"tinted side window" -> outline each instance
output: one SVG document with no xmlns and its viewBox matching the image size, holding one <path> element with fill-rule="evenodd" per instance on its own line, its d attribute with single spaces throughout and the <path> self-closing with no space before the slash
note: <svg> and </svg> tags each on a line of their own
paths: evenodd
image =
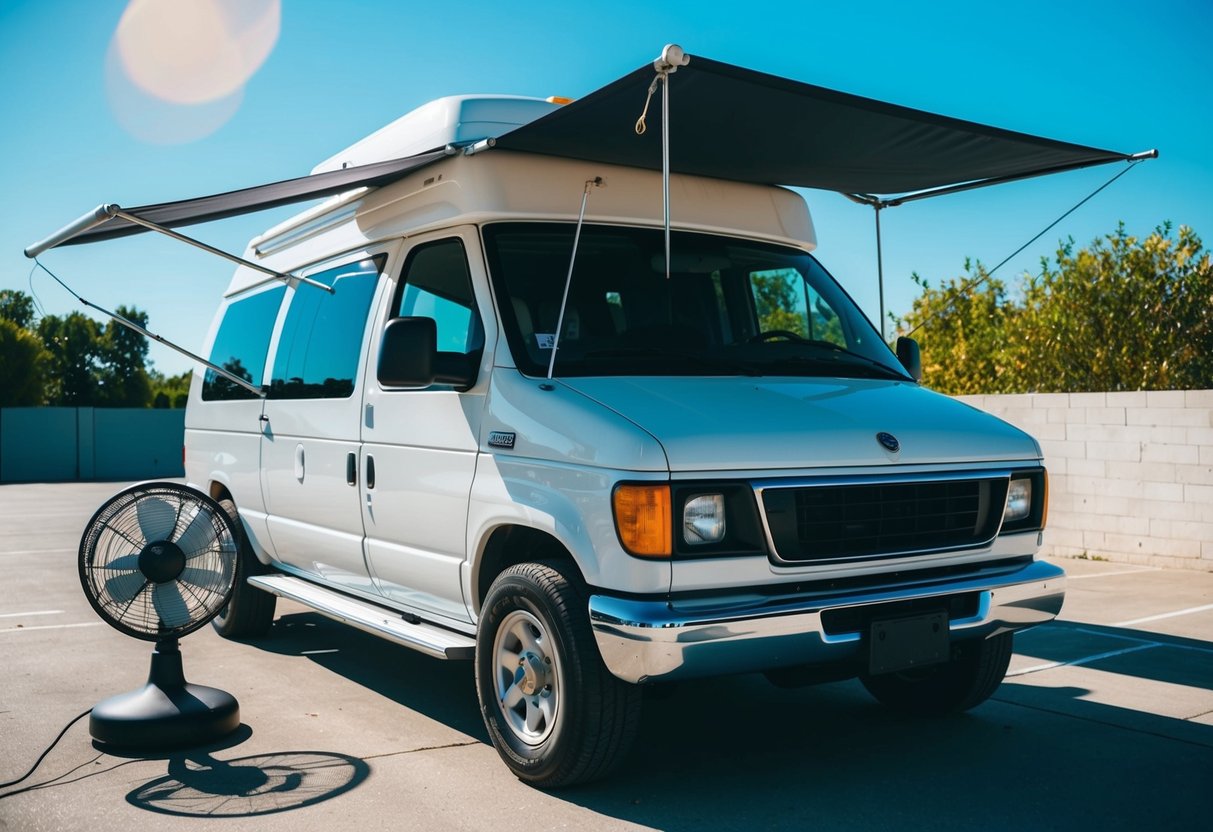
<svg viewBox="0 0 1213 832">
<path fill-rule="evenodd" d="M 270 394 L 273 398 L 342 398 L 350 396 L 354 391 L 365 327 L 379 276 L 386 257 L 381 255 L 314 274 L 309 278 L 334 288 L 332 293 L 301 282 L 294 290 L 275 356 Z"/>
<path fill-rule="evenodd" d="M 393 306 L 393 317 L 426 317 L 436 321 L 438 351 L 466 355 L 479 351 L 483 346 L 483 333 L 476 309 L 465 251 L 461 240 L 454 238 L 420 246 L 411 253 L 405 266 L 404 277 Z"/>
<path fill-rule="evenodd" d="M 256 385 L 261 383 L 271 336 L 286 287 L 280 286 L 232 303 L 228 306 L 215 339 L 209 358 L 211 362 Z M 203 381 L 202 398 L 208 400 L 257 399 L 253 393 L 208 369 Z"/>
</svg>

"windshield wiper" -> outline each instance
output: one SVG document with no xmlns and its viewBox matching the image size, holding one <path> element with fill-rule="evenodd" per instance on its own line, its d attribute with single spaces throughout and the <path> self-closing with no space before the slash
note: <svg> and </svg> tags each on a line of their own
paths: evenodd
<svg viewBox="0 0 1213 832">
<path fill-rule="evenodd" d="M 831 350 L 831 357 L 822 356 L 790 355 L 771 359 L 770 364 L 774 366 L 789 365 L 795 366 L 810 365 L 839 369 L 839 359 L 844 360 L 848 367 L 854 370 L 864 370 L 868 376 L 906 381 L 907 377 L 879 361 L 827 342 L 811 342 L 811 346 L 819 346 Z"/>
</svg>

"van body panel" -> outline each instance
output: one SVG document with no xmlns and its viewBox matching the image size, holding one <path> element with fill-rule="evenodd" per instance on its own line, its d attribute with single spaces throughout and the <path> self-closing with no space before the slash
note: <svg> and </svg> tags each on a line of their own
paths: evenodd
<svg viewBox="0 0 1213 832">
<path fill-rule="evenodd" d="M 410 279 L 414 253 L 456 243 L 461 249 L 484 348 L 472 387 L 463 391 L 438 383 L 426 389 L 389 389 L 378 382 L 375 359 L 365 362 L 366 400 L 361 420 L 362 458 L 360 482 L 368 564 L 377 589 L 390 600 L 465 623 L 471 620 L 462 589 L 461 567 L 466 557 L 467 501 L 476 467 L 484 407 L 497 329 L 475 227 L 462 227 L 412 238 L 392 267 L 392 283 L 374 317 L 371 356 L 377 356 L 384 326 L 393 315 Z M 371 488 L 367 473 L 374 464 L 375 483 Z"/>
<path fill-rule="evenodd" d="M 610 495 L 620 481 L 665 481 L 664 472 L 641 472 L 577 465 L 546 459 L 509 456 L 503 453 L 481 455 L 470 499 L 468 530 L 468 550 L 477 554 L 465 577 L 465 590 L 469 598 L 476 598 L 472 588 L 478 584 L 483 548 L 494 531 L 503 526 L 520 526 L 542 531 L 559 541 L 573 558 L 588 585 L 618 587 L 619 591 L 664 596 L 670 589 L 670 564 L 668 559 L 640 559 L 625 553 L 616 533 Z"/>
<path fill-rule="evenodd" d="M 561 383 L 640 425 L 663 445 L 672 471 L 715 471 L 850 466 L 865 467 L 933 463 L 956 464 L 997 460 L 1039 459 L 1037 444 L 1028 435 L 1000 420 L 912 383 L 872 379 L 836 378 L 755 378 L 722 376 L 718 377 L 584 377 L 563 379 Z M 876 438 L 881 431 L 893 434 L 901 445 L 897 452 L 888 451 Z"/>
<path fill-rule="evenodd" d="M 270 536 L 277 561 L 317 574 L 333 584 L 367 591 L 373 588 L 365 562 L 361 500 L 356 477 L 350 482 L 351 465 L 361 454 L 362 373 L 370 339 L 367 310 L 362 309 L 354 321 L 335 321 L 325 316 L 336 313 L 352 292 L 372 293 L 365 305 L 373 309 L 389 281 L 368 271 L 376 255 L 386 262 L 387 251 L 362 250 L 309 269 L 303 274 L 335 282 L 332 295 L 302 283 L 289 293 L 267 364 L 267 375 L 271 378 L 270 395 L 265 401 L 262 437 L 262 481 Z M 345 367 L 347 388 L 319 389 L 336 381 L 321 382 L 310 377 L 311 372 L 338 372 L 325 364 L 334 345 L 352 351 Z M 324 341 L 338 326 L 344 338 L 358 338 L 353 344 L 327 345 Z M 352 281 L 361 281 L 355 291 Z"/>
<path fill-rule="evenodd" d="M 560 379 L 551 383 L 527 377 L 512 368 L 496 367 L 490 384 L 482 451 L 498 453 L 502 457 L 522 459 L 528 458 L 620 470 L 669 473 L 665 450 L 655 436 L 619 412 L 594 401 Z M 488 431 L 512 436 L 512 447 L 506 451 L 490 446 Z"/>
</svg>

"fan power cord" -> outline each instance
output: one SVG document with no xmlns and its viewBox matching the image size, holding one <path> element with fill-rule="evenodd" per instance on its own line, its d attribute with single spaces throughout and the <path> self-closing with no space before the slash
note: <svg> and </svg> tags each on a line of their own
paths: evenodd
<svg viewBox="0 0 1213 832">
<path fill-rule="evenodd" d="M 10 787 L 18 784 L 29 778 L 36 770 L 53 748 L 56 746 L 66 733 L 74 724 L 90 714 L 93 709 L 90 708 L 77 716 L 67 723 L 57 736 L 38 758 L 28 772 L 19 778 L 5 783 L 0 783 L 0 789 Z M 1 798 L 7 795 L 0 795 Z"/>
</svg>

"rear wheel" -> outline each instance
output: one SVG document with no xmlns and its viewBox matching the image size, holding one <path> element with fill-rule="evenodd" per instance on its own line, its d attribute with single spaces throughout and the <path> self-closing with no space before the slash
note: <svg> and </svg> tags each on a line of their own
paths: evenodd
<svg viewBox="0 0 1213 832">
<path fill-rule="evenodd" d="M 1013 634 L 1005 633 L 973 644 L 967 652 L 947 663 L 917 670 L 872 676 L 862 676 L 861 681 L 870 693 L 883 704 L 902 712 L 917 715 L 940 715 L 965 711 L 983 702 L 993 694 L 1004 678 L 1013 649 Z"/>
<path fill-rule="evenodd" d="M 212 621 L 213 629 L 225 638 L 255 637 L 265 635 L 272 626 L 276 605 L 276 596 L 247 584 L 247 577 L 256 574 L 264 574 L 267 570 L 255 556 L 246 537 L 234 503 L 230 498 L 217 501 L 232 520 L 238 548 L 238 561 L 237 580 L 229 601 Z"/>
<path fill-rule="evenodd" d="M 483 606 L 476 648 L 476 681 L 482 712 L 492 743 L 517 778 L 540 788 L 554 788 L 597 779 L 608 775 L 625 757 L 639 725 L 641 690 L 612 676 L 602 662 L 588 621 L 586 592 L 579 576 L 568 566 L 560 563 L 525 563 L 508 568 L 493 582 Z"/>
</svg>

